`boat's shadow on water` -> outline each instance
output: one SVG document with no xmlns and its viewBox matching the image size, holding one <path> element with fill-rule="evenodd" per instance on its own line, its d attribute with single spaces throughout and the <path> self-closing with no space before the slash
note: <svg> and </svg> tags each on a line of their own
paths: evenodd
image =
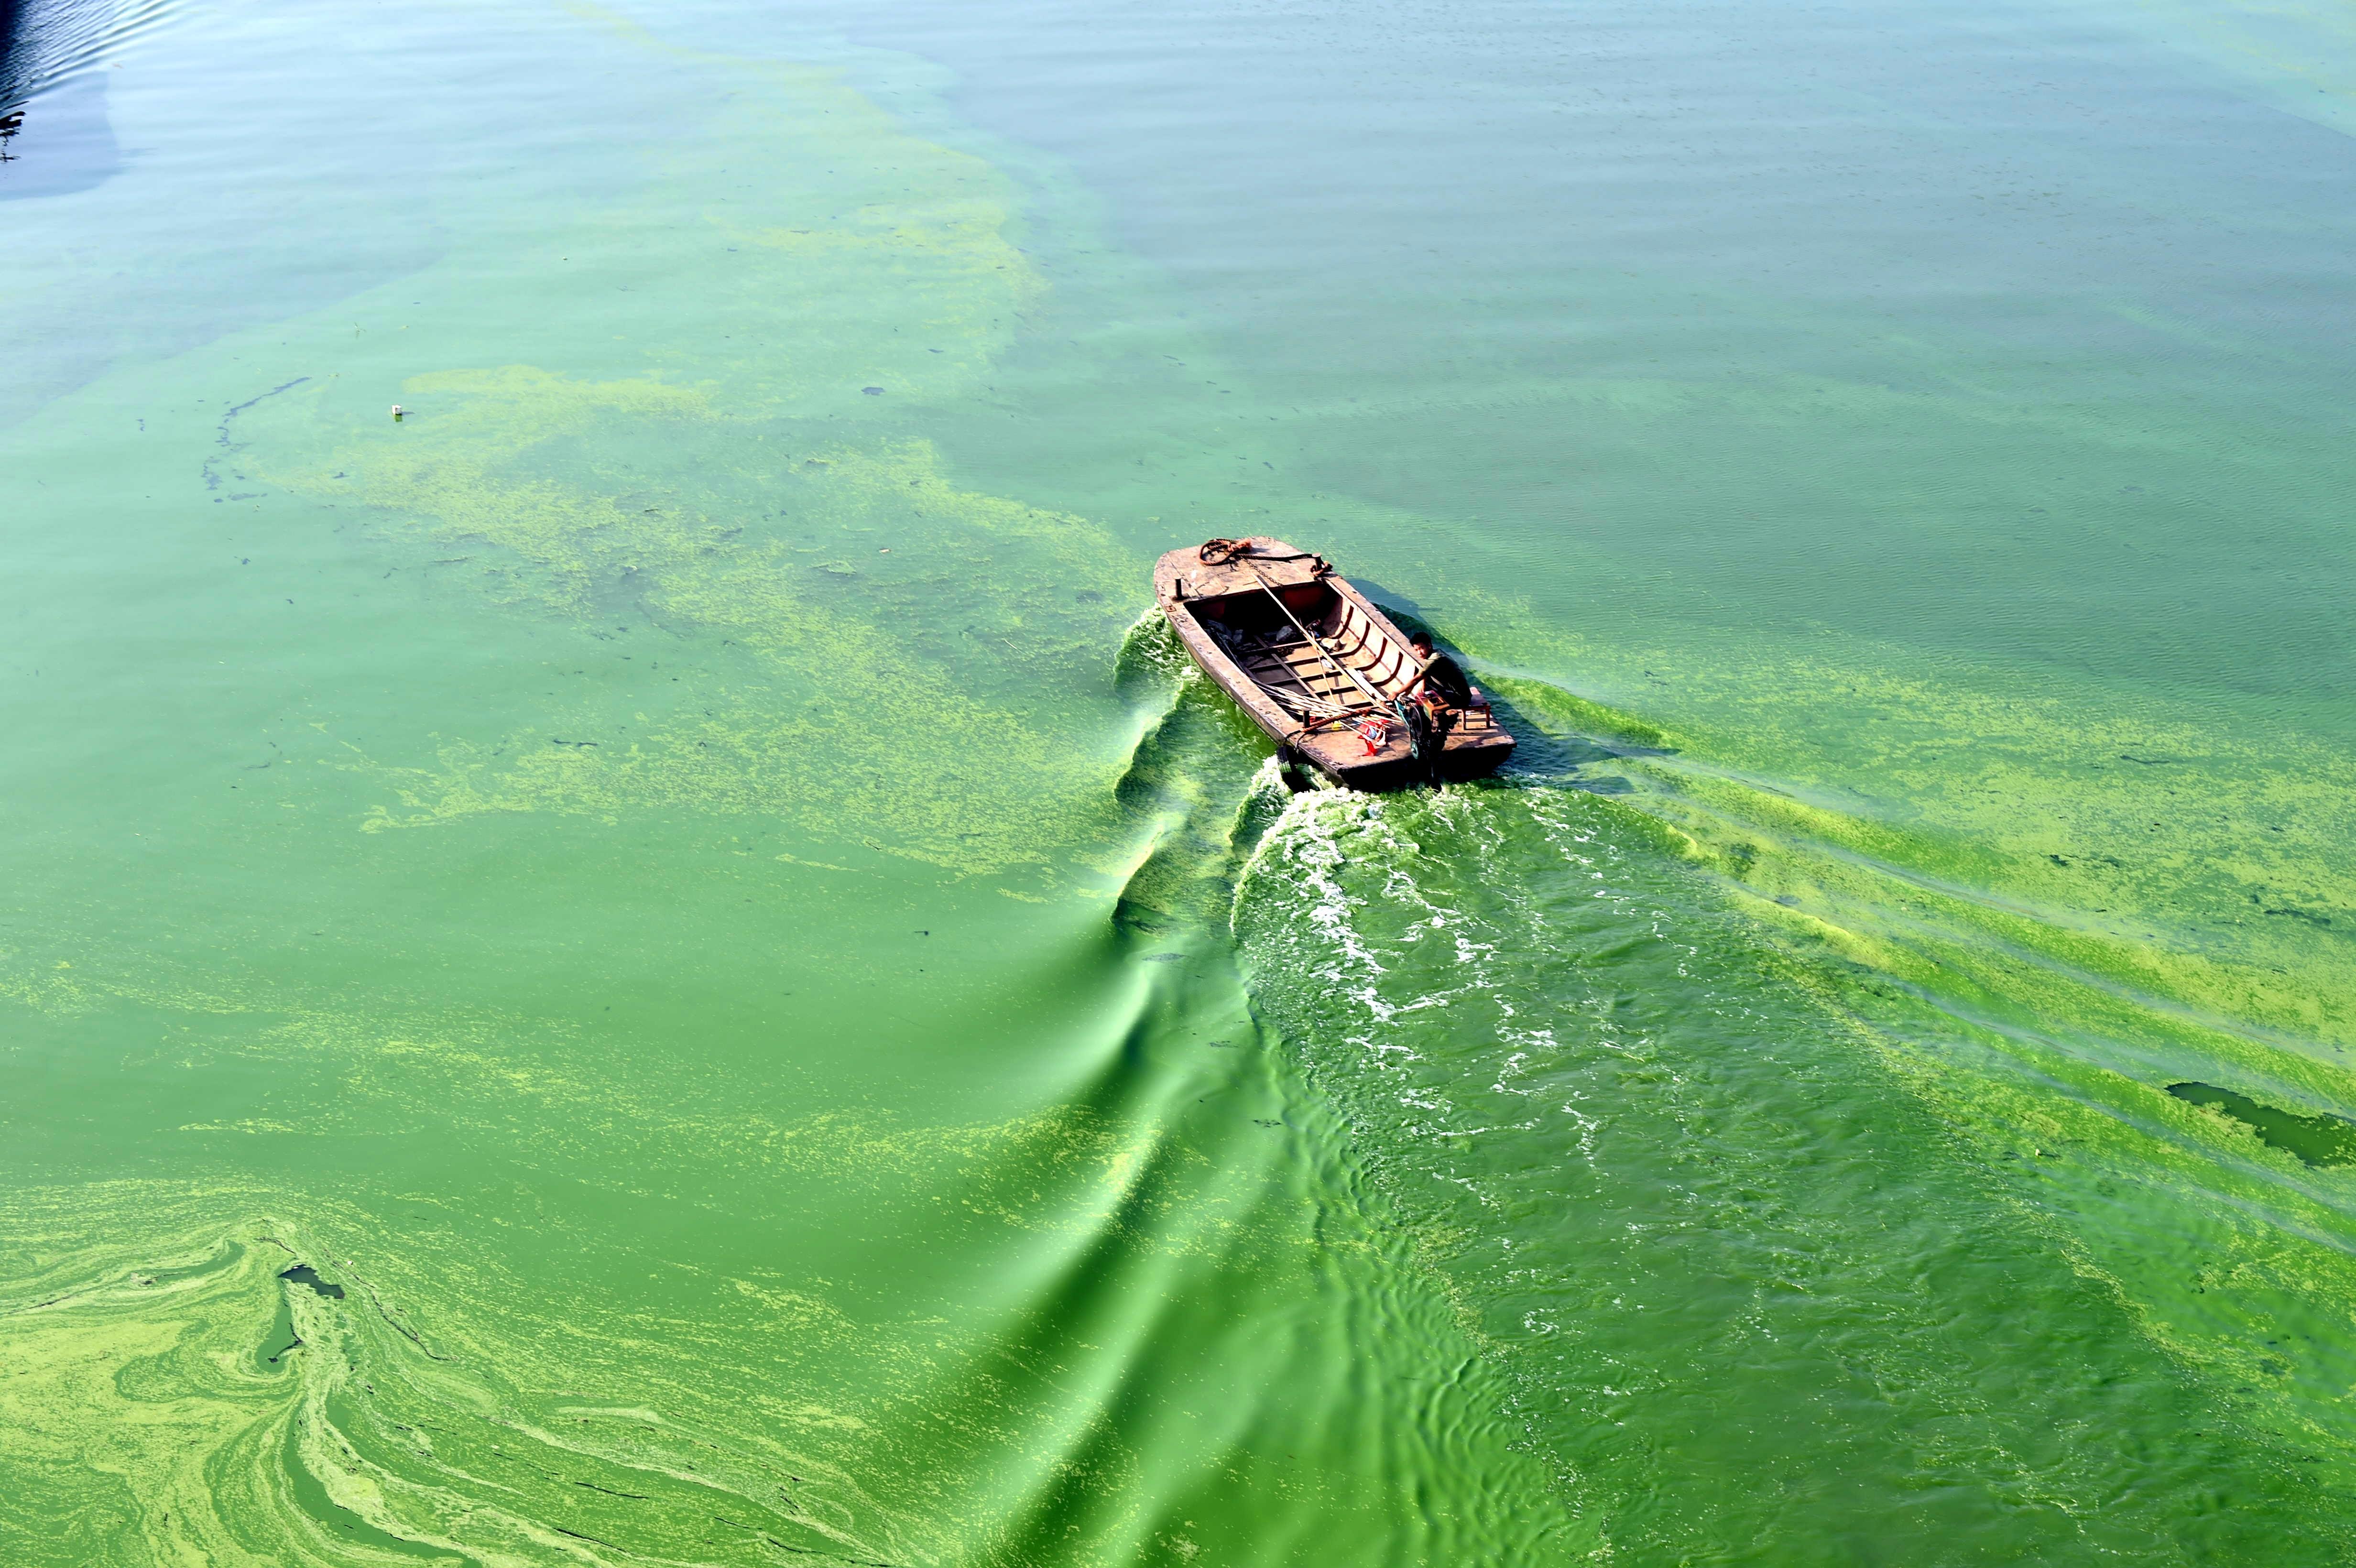
<svg viewBox="0 0 2356 1568">
<path fill-rule="evenodd" d="M 1516 738 L 1515 756 L 1494 777 L 1494 783 L 1502 787 L 1553 786 L 1610 795 L 1633 795 L 1637 787 L 1612 765 L 1627 755 L 1666 755 L 1665 749 L 1617 745 L 1588 736 L 1548 731 L 1512 699 L 1483 684 L 1494 720 Z M 1475 667 L 1471 672 L 1476 685 L 1482 685 L 1482 675 Z"/>
<path fill-rule="evenodd" d="M 1421 612 L 1421 606 L 1413 599 L 1363 578 L 1353 580 L 1404 632 L 1430 635 L 1436 647 L 1457 659 L 1489 702 L 1494 719 L 1515 738 L 1515 754 L 1494 776 L 1451 784 L 1451 788 L 1555 786 L 1612 795 L 1634 794 L 1637 786 L 1612 767 L 1620 758 L 1672 755 L 1676 749 L 1598 738 L 1566 731 L 1558 721 L 1550 727 L 1497 687 L 1495 677 L 1454 645 Z M 1560 694 L 1566 701 L 1578 701 L 1568 693 Z"/>
</svg>

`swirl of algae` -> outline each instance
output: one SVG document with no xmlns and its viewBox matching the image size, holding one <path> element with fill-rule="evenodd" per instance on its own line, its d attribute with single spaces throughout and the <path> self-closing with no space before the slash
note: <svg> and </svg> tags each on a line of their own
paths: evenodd
<svg viewBox="0 0 2356 1568">
<path fill-rule="evenodd" d="M 18 1435 L 0 1467 L 15 1504 L 0 1531 L 35 1530 L 7 1559 L 49 1562 L 62 1535 L 80 1562 L 357 1563 L 769 1562 L 775 1550 L 855 1561 L 919 1563 L 958 1557 L 974 1527 L 942 1500 L 978 1497 L 1010 1477 L 1001 1449 L 1012 1425 L 1051 1435 L 1079 1422 L 1107 1459 L 1127 1452 L 1103 1418 L 1055 1389 L 1011 1385 L 992 1324 L 851 1317 L 801 1278 L 672 1265 L 679 1287 L 654 1297 L 557 1291 L 504 1255 L 498 1232 L 421 1194 L 396 1205 L 423 1212 L 393 1222 L 371 1201 L 241 1185 L 142 1181 L 16 1194 L 0 1211 L 0 1336 L 15 1374 L 0 1382 L 0 1426 Z M 1071 1105 L 988 1125 L 928 1127 L 824 1113 L 792 1122 L 654 1099 L 576 1041 L 559 1059 L 494 1053 L 518 1025 L 320 1014 L 287 1018 L 240 1053 L 260 1062 L 333 1055 L 352 1094 L 322 1111 L 327 1136 L 444 1123 L 559 1168 L 634 1169 L 651 1147 L 696 1150 L 695 1167 L 785 1185 L 957 1194 L 963 1224 L 1044 1232 L 1088 1247 L 1110 1232 L 1172 1256 L 1231 1251 L 1221 1224 L 1162 1231 L 1185 1202 L 1171 1190 L 1166 1132 Z M 931 1413 L 962 1381 L 979 1403 L 944 1429 Z M 1135 1459 L 1087 1487 L 1135 1488 Z M 281 1276 L 300 1263 L 338 1295 Z"/>
<path fill-rule="evenodd" d="M 1009 1452 L 1085 1445 L 1090 1469 L 1055 1486 L 1116 1502 L 1141 1484 L 1137 1458 L 1093 1398 L 1004 1366 L 1003 1328 L 988 1317 L 952 1326 L 917 1307 L 879 1317 L 798 1275 L 670 1265 L 678 1288 L 605 1296 L 553 1283 L 502 1244 L 502 1231 L 426 1193 L 385 1201 L 373 1177 L 354 1195 L 241 1183 L 129 1182 L 16 1196 L 0 1210 L 0 1342 L 44 1374 L 19 1378 L 2 1422 L 43 1433 L 14 1489 L 51 1528 L 104 1540 L 77 1561 L 171 1562 L 186 1548 L 222 1563 L 407 1561 L 399 1547 L 446 1548 L 466 1562 L 650 1561 L 725 1563 L 766 1561 L 764 1542 L 875 1562 L 966 1560 L 984 1531 L 959 1509 L 1032 1473 Z M 311 1062 L 329 1065 L 338 1092 L 306 1113 L 307 1136 L 455 1136 L 643 1200 L 645 1179 L 760 1181 L 777 1200 L 931 1204 L 948 1230 L 1032 1232 L 1057 1250 L 1120 1250 L 1198 1268 L 1301 1243 L 1237 1223 L 1237 1192 L 1192 1190 L 1227 1178 L 1153 1115 L 1087 1102 L 976 1125 L 917 1125 L 885 1113 L 778 1115 L 744 1108 L 727 1076 L 635 1072 L 631 1047 L 575 1028 L 498 1014 L 420 1010 L 386 997 L 303 1008 L 271 987 L 157 988 L 137 999 L 171 1010 L 252 1019 L 254 1027 L 187 1060 L 292 1081 Z M 595 1231 L 541 1215 L 538 1255 L 603 1243 Z M 288 1127 L 233 1121 L 183 1127 L 196 1150 Z M 299 1261 L 346 1293 L 331 1302 L 276 1275 Z M 94 1466 L 121 1483 L 94 1495 L 43 1479 Z M 264 1364 L 210 1394 L 198 1373 L 255 1360 Z M 116 1373 L 117 1342 L 136 1349 L 136 1379 Z M 92 982 L 58 1006 L 101 1006 Z"/>
<path fill-rule="evenodd" d="M 467 1563 L 497 1568 L 556 1561 L 748 1563 L 775 1561 L 772 1549 L 875 1561 L 910 1545 L 842 1469 L 779 1434 L 841 1435 L 862 1424 L 815 1408 L 748 1438 L 623 1401 L 518 1383 L 552 1371 L 525 1335 L 420 1334 L 418 1305 L 450 1288 L 404 1263 L 358 1209 L 307 1198 L 301 1223 L 262 1207 L 264 1192 L 126 1183 L 15 1200 L 0 1312 L 18 1374 L 0 1385 L 0 1416 L 19 1437 L 0 1462 L 14 1503 L 0 1529 L 11 1562 L 55 1561 L 60 1537 L 83 1563 Z M 739 1281 L 739 1293 L 772 1298 L 749 1332 L 772 1325 L 804 1345 L 861 1338 L 824 1306 Z M 620 1320 L 577 1325 L 562 1369 L 576 1390 L 644 1331 Z M 475 1285 L 490 1260 L 444 1251 L 436 1269 Z M 105 1246 L 91 1243 L 91 1200 L 110 1200 Z"/>
</svg>

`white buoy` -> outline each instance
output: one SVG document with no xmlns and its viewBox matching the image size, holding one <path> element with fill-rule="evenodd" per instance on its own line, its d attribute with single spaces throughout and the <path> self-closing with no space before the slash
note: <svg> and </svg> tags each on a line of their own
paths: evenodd
<svg viewBox="0 0 2356 1568">
<path fill-rule="evenodd" d="M 393 404 L 391 410 L 391 417 L 396 421 L 400 421 L 403 418 L 404 411 L 401 405 Z"/>
</svg>

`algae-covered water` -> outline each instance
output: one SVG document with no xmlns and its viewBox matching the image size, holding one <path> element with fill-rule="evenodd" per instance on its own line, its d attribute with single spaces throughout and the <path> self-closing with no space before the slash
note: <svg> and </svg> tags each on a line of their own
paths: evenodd
<svg viewBox="0 0 2356 1568">
<path fill-rule="evenodd" d="M 2356 656 L 2350 637 L 2356 29 L 2325 5 L 1633 4 L 822 0 L 791 7 L 50 2 L 8 16 L 1 440 L 0 1560 L 12 1564 L 2330 1563 L 2356 1557 Z M 1461 651 L 1522 743 L 1495 781 L 1384 799 L 1283 793 L 1260 738 L 1194 677 L 1149 616 L 1148 564 L 1172 545 L 1250 531 L 1313 547 Z"/>
</svg>

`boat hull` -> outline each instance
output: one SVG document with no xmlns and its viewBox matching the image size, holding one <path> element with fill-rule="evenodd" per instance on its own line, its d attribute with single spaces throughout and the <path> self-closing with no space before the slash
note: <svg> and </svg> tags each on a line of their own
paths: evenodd
<svg viewBox="0 0 2356 1568">
<path fill-rule="evenodd" d="M 1257 537 L 1233 542 L 1235 555 L 1194 546 L 1170 551 L 1155 566 L 1156 602 L 1195 664 L 1289 756 L 1339 786 L 1377 792 L 1492 773 L 1514 751 L 1515 740 L 1485 709 L 1462 712 L 1435 756 L 1419 757 L 1403 726 L 1394 721 L 1380 746 L 1372 745 L 1355 731 L 1358 718 L 1390 714 L 1389 703 L 1410 689 L 1419 673 L 1405 634 L 1324 560 L 1277 539 Z"/>
</svg>

